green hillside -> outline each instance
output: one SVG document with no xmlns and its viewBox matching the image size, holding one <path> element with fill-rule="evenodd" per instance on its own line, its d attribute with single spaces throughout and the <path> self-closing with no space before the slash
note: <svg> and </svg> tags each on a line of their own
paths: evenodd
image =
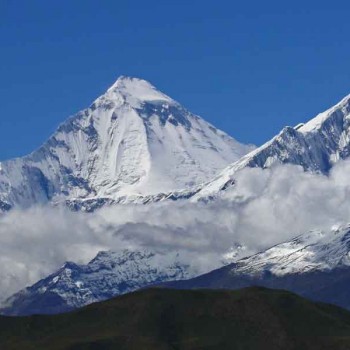
<svg viewBox="0 0 350 350">
<path fill-rule="evenodd" d="M 108 301 L 91 305 L 75 312 L 54 316 L 8 317 L 0 317 L 0 350 L 14 349 L 35 350 L 45 349 L 54 350 L 70 349 L 74 350 L 91 349 L 101 350 L 106 349 L 154 350 L 235 349 L 239 350 L 258 349 L 299 349 L 350 349 L 350 313 L 332 305 L 314 303 L 286 291 L 252 287 L 235 291 L 213 290 L 190 290 L 150 289 L 130 294 Z"/>
</svg>

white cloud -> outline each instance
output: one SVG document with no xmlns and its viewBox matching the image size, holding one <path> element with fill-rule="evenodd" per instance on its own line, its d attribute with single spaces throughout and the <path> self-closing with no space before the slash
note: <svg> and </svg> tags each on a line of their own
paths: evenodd
<svg viewBox="0 0 350 350">
<path fill-rule="evenodd" d="M 221 199 L 209 204 L 197 203 L 166 202 L 149 205 L 129 205 L 103 209 L 93 214 L 73 213 L 61 208 L 33 208 L 21 211 L 14 210 L 0 217 L 0 298 L 4 298 L 14 292 L 54 271 L 67 260 L 78 262 L 88 262 L 99 250 L 147 247 L 162 251 L 172 250 L 181 251 L 186 260 L 202 272 L 218 266 L 223 255 L 235 244 L 239 243 L 246 246 L 245 254 L 257 251 L 290 238 L 309 229 L 328 229 L 332 226 L 350 221 L 350 162 L 344 161 L 337 164 L 328 176 L 305 173 L 300 167 L 286 165 L 270 169 L 244 169 L 236 175 L 236 185 L 226 192 Z"/>
</svg>

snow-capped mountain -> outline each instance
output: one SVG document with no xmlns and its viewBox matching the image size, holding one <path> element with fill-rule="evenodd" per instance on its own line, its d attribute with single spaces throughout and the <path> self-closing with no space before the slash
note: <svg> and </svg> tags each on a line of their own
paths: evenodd
<svg viewBox="0 0 350 350">
<path fill-rule="evenodd" d="M 252 146 L 243 145 L 197 116 L 192 114 L 177 102 L 159 91 L 149 83 L 141 79 L 121 77 L 88 108 L 65 121 L 43 146 L 29 155 L 22 158 L 14 159 L 0 163 L 0 207 L 5 210 L 13 206 L 27 207 L 39 203 L 68 201 L 68 205 L 78 210 L 86 200 L 89 208 L 95 203 L 98 207 L 105 203 L 137 201 L 144 202 L 169 196 L 173 192 L 196 186 L 210 179 L 226 166 L 252 150 Z"/>
<path fill-rule="evenodd" d="M 88 265 L 80 265 L 70 262 L 65 263 L 59 270 L 46 278 L 10 297 L 3 305 L 2 313 L 10 315 L 21 315 L 37 313 L 58 313 L 66 311 L 99 301 L 104 300 L 154 284 L 166 281 L 184 279 L 194 276 L 194 272 L 188 265 L 181 263 L 178 253 L 169 253 L 165 254 L 155 253 L 147 250 L 137 251 L 125 250 L 121 252 L 104 251 L 99 253 Z"/>
<path fill-rule="evenodd" d="M 220 191 L 226 189 L 235 183 L 234 178 L 235 173 L 240 170 L 247 167 L 254 167 L 267 168 L 277 164 L 285 164 L 285 163 L 303 166 L 304 170 L 326 174 L 338 160 L 348 158 L 350 154 L 350 94 L 334 106 L 326 111 L 318 115 L 305 124 L 300 124 L 295 127 L 285 127 L 279 134 L 263 145 L 244 156 L 239 160 L 230 165 L 226 168 L 216 177 L 203 186 L 200 191 L 194 192 L 194 199 L 204 199 L 213 196 L 215 197 Z"/>
<path fill-rule="evenodd" d="M 317 230 L 308 232 L 297 237 L 290 241 L 279 244 L 265 251 L 249 257 L 241 259 L 236 265 L 233 271 L 236 274 L 248 274 L 252 276 L 261 276 L 267 271 L 273 275 L 278 276 L 283 276 L 289 274 L 300 274 L 315 271 L 329 271 L 336 268 L 350 266 L 350 224 L 346 226 L 335 228 L 329 232 L 325 232 Z"/>
<path fill-rule="evenodd" d="M 178 288 L 223 288 L 236 289 L 254 285 L 258 285 L 273 288 L 286 289 L 316 300 L 337 304 L 350 309 L 350 224 L 332 229 L 328 232 L 322 231 L 310 231 L 291 240 L 277 245 L 257 254 L 242 259 L 232 264 L 186 281 L 171 282 L 166 286 Z"/>
</svg>

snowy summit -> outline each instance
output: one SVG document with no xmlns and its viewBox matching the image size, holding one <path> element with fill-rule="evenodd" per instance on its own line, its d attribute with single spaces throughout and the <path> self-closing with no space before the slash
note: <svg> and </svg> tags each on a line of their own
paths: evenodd
<svg viewBox="0 0 350 350">
<path fill-rule="evenodd" d="M 85 201 L 103 203 L 110 201 L 133 201 L 146 196 L 156 196 L 161 193 L 168 193 L 196 186 L 210 179 L 226 166 L 252 150 L 252 146 L 243 145 L 194 114 L 144 80 L 121 76 L 103 95 L 96 99 L 90 107 L 76 114 L 61 125 L 56 132 L 42 147 L 25 157 L 11 160 L 0 163 L 0 204 L 3 210 L 16 206 L 27 207 L 37 203 L 44 204 L 48 202 L 68 202 L 81 203 Z"/>
</svg>

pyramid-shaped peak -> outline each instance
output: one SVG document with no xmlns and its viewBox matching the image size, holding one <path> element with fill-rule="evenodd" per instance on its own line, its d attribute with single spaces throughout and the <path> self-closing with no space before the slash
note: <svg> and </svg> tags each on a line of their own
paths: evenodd
<svg viewBox="0 0 350 350">
<path fill-rule="evenodd" d="M 136 100 L 141 101 L 155 101 L 174 102 L 170 97 L 164 94 L 158 90 L 149 82 L 145 80 L 139 78 L 124 76 L 120 76 L 112 86 L 108 89 L 107 94 L 115 94 L 122 95 L 126 100 L 130 100 L 132 101 Z"/>
<path fill-rule="evenodd" d="M 140 78 L 128 76 L 120 75 L 115 82 L 110 88 L 110 89 L 121 88 L 128 86 L 135 85 L 141 85 L 139 84 L 148 85 L 150 89 L 155 87 L 152 84 L 145 80 Z"/>
</svg>

